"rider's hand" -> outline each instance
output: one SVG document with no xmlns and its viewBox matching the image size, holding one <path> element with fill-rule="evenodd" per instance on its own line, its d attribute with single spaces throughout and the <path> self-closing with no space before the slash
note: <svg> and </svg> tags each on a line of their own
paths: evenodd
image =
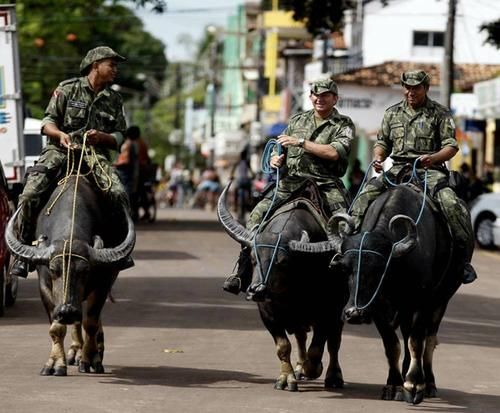
<svg viewBox="0 0 500 413">
<path fill-rule="evenodd" d="M 59 134 L 59 144 L 65 148 L 71 147 L 72 145 L 70 135 L 69 135 L 66 133 L 61 131 Z"/>
<path fill-rule="evenodd" d="M 91 145 L 98 145 L 100 142 L 100 131 L 94 129 L 90 129 L 86 134 L 86 142 Z"/>
<path fill-rule="evenodd" d="M 373 167 L 377 173 L 381 173 L 383 170 L 383 160 L 379 159 L 375 159 L 373 162 Z"/>
<path fill-rule="evenodd" d="M 284 158 L 285 160 L 285 155 L 283 154 L 279 155 L 276 155 L 271 158 L 270 165 L 275 168 L 280 168 L 283 164 Z"/>
<path fill-rule="evenodd" d="M 419 157 L 418 160 L 422 168 L 427 168 L 431 167 L 434 163 L 434 161 L 431 155 L 426 154 Z"/>
<path fill-rule="evenodd" d="M 300 145 L 300 142 L 298 138 L 292 136 L 284 135 L 279 135 L 277 141 L 280 144 L 284 147 L 290 146 L 294 146 L 296 147 Z"/>
</svg>

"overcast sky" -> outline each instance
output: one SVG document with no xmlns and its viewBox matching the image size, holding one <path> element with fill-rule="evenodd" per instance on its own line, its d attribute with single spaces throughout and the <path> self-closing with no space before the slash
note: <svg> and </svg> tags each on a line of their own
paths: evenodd
<svg viewBox="0 0 500 413">
<path fill-rule="evenodd" d="M 232 15 L 236 15 L 238 5 L 244 3 L 244 0 L 166 0 L 167 4 L 167 12 L 159 15 L 144 9 L 135 10 L 136 14 L 143 20 L 145 29 L 155 37 L 163 41 L 166 46 L 166 50 L 167 58 L 172 61 L 190 59 L 194 51 L 182 44 L 178 42 L 179 36 L 186 34 L 191 36 L 196 43 L 202 36 L 204 28 L 209 25 L 226 26 L 228 17 Z"/>
</svg>

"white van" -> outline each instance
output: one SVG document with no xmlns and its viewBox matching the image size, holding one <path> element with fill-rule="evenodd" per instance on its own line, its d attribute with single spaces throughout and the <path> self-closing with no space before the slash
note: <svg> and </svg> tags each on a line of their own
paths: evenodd
<svg viewBox="0 0 500 413">
<path fill-rule="evenodd" d="M 34 163 L 38 158 L 42 150 L 45 146 L 47 142 L 46 136 L 41 134 L 41 120 L 33 118 L 26 118 L 24 122 L 24 138 L 25 160 L 25 170 L 29 167 L 34 165 Z"/>
</svg>

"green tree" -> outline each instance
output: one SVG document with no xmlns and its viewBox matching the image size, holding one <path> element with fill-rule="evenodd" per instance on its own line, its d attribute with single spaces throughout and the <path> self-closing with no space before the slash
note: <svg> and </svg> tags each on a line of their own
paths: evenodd
<svg viewBox="0 0 500 413">
<path fill-rule="evenodd" d="M 61 80 L 79 75 L 79 65 L 87 50 L 100 45 L 108 45 L 127 57 L 128 61 L 120 66 L 117 83 L 125 87 L 124 90 L 135 90 L 140 91 L 144 89 L 143 81 L 136 77 L 137 73 L 142 73 L 154 78 L 159 82 L 163 80 L 167 64 L 164 52 L 165 47 L 162 42 L 144 31 L 142 22 L 131 10 L 115 1 L 111 2 L 103 0 L 53 0 L 49 7 L 45 1 L 35 0 L 20 0 L 15 3 L 18 20 L 21 62 L 24 101 L 35 116 L 41 116 L 53 90 Z M 135 1 L 139 5 L 151 4 L 154 9 L 165 3 L 159 0 L 152 1 Z"/>
</svg>

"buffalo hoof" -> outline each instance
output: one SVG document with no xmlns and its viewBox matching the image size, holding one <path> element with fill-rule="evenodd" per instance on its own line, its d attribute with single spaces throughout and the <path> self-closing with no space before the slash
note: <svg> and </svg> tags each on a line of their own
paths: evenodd
<svg viewBox="0 0 500 413">
<path fill-rule="evenodd" d="M 80 361 L 79 368 L 78 366 L 78 371 L 81 373 L 90 373 L 90 363 L 86 362 Z"/>
<path fill-rule="evenodd" d="M 339 389 L 344 387 L 344 381 L 341 375 L 340 377 L 336 375 L 334 376 L 325 378 L 324 385 L 325 389 L 331 389 L 335 388 Z"/>
<path fill-rule="evenodd" d="M 275 383 L 274 388 L 277 390 L 283 390 L 287 389 L 289 391 L 298 391 L 298 386 L 294 374 L 289 374 L 286 376 L 283 375 L 279 377 Z"/>
<path fill-rule="evenodd" d="M 54 371 L 53 375 L 56 376 L 67 376 L 67 368 L 65 367 L 58 367 L 54 369 Z"/>
<path fill-rule="evenodd" d="M 45 376 L 49 376 L 54 374 L 54 369 L 51 367 L 44 366 L 40 372 L 40 375 Z"/>
<path fill-rule="evenodd" d="M 92 366 L 96 374 L 104 374 L 105 372 L 104 368 L 101 362 L 97 362 Z"/>
<path fill-rule="evenodd" d="M 404 400 L 408 403 L 414 404 L 415 405 L 419 404 L 423 401 L 424 397 L 424 392 L 423 390 L 417 391 L 416 390 L 410 391 L 406 388 L 404 388 Z"/>
<path fill-rule="evenodd" d="M 77 355 L 78 354 L 73 351 L 69 351 L 68 354 L 67 361 L 68 365 L 74 365 L 78 366 L 79 365 L 81 356 Z"/>
<path fill-rule="evenodd" d="M 303 370 L 302 365 L 297 365 L 294 370 L 294 375 L 296 380 L 305 380 L 306 378 L 304 374 L 303 375 Z"/>
<path fill-rule="evenodd" d="M 435 383 L 427 383 L 426 386 L 425 392 L 425 396 L 429 398 L 436 398 L 437 396 L 437 389 Z"/>
<path fill-rule="evenodd" d="M 383 389 L 381 397 L 382 400 L 390 400 L 401 401 L 405 400 L 403 392 L 403 388 L 402 386 L 394 385 L 386 385 Z"/>
<path fill-rule="evenodd" d="M 315 379 L 321 376 L 321 375 L 323 371 L 323 366 L 322 362 L 315 364 L 309 360 L 305 360 L 303 367 L 304 374 L 307 378 L 308 379 Z"/>
</svg>

